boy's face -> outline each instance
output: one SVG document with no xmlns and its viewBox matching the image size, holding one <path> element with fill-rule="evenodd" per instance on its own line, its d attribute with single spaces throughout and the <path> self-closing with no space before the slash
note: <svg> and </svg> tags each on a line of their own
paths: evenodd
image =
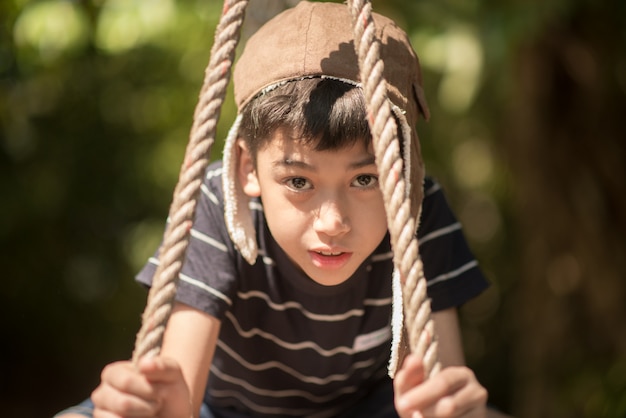
<svg viewBox="0 0 626 418">
<path fill-rule="evenodd" d="M 310 146 L 300 144 L 288 137 L 288 131 L 278 130 L 268 144 L 258 151 L 256 169 L 246 148 L 241 151 L 239 177 L 246 195 L 261 196 L 269 229 L 277 242 L 295 264 L 314 281 L 324 285 L 336 285 L 348 279 L 381 242 L 387 231 L 386 218 L 382 195 L 378 183 L 378 174 L 372 151 L 367 149 L 361 141 L 350 147 L 338 150 L 316 151 Z"/>
</svg>

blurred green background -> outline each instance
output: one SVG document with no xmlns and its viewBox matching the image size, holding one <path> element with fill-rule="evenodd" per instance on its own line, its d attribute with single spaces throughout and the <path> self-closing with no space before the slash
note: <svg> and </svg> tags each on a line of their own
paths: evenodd
<svg viewBox="0 0 626 418">
<path fill-rule="evenodd" d="M 518 417 L 626 417 L 626 2 L 619 0 L 374 0 L 374 9 L 394 17 L 410 34 L 424 68 L 425 86 L 433 117 L 418 127 L 428 170 L 442 182 L 472 246 L 493 287 L 461 310 L 467 360 L 490 391 L 492 403 Z M 110 361 L 130 357 L 146 295 L 132 278 L 159 241 L 181 162 L 222 2 L 214 0 L 3 0 L 0 4 L 0 224 L 2 283 L 0 290 L 0 415 L 8 417 L 44 417 L 87 396 L 98 382 L 100 369 Z M 243 36 L 248 36 L 258 25 L 295 1 L 252 0 Z M 221 142 L 234 116 L 235 109 L 229 94 L 217 133 Z M 213 159 L 221 158 L 220 142 L 213 149 Z"/>
</svg>

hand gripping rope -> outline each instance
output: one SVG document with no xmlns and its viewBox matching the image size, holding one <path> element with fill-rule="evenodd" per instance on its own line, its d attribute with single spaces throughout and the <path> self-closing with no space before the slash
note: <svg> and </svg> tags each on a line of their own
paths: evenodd
<svg viewBox="0 0 626 418">
<path fill-rule="evenodd" d="M 369 121 L 394 256 L 394 264 L 401 277 L 404 315 L 404 330 L 408 339 L 408 349 L 424 358 L 426 376 L 431 376 L 438 372 L 440 365 L 437 358 L 437 346 L 429 301 L 426 295 L 426 284 L 415 235 L 415 220 L 411 215 L 410 200 L 405 193 L 406 182 L 397 134 L 397 126 L 388 100 L 383 74 L 384 64 L 380 58 L 379 44 L 374 35 L 375 31 L 370 0 L 349 0 L 348 5 L 352 15 L 355 43 L 363 87 L 368 108 Z M 176 286 L 188 243 L 198 196 L 211 147 L 214 142 L 217 124 L 231 74 L 236 49 L 248 1 L 236 0 L 225 0 L 222 15 L 219 22 L 195 113 L 189 141 L 169 212 L 169 221 L 165 231 L 157 268 L 142 317 L 142 324 L 136 338 L 133 360 L 135 364 L 143 357 L 157 355 L 160 351 L 166 325 L 172 310 L 176 292 Z"/>
</svg>

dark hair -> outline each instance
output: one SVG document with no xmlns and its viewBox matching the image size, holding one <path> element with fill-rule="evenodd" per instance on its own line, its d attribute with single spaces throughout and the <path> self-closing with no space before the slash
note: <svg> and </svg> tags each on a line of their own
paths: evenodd
<svg viewBox="0 0 626 418">
<path fill-rule="evenodd" d="M 289 129 L 294 139 L 308 145 L 314 145 L 314 149 L 319 151 L 340 149 L 354 144 L 358 141 L 363 141 L 367 147 L 371 141 L 371 135 L 366 117 L 367 113 L 365 100 L 361 88 L 348 83 L 333 79 L 315 77 L 287 82 L 256 98 L 246 105 L 242 112 L 240 132 L 255 161 L 258 150 L 267 144 L 277 129 L 284 128 Z"/>
</svg>

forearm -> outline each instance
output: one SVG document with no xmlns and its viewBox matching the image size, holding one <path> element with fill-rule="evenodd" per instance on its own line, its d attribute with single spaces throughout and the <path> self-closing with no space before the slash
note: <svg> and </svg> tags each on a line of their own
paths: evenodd
<svg viewBox="0 0 626 418">
<path fill-rule="evenodd" d="M 162 355 L 167 357 L 174 358 L 180 365 L 186 383 L 189 389 L 194 416 L 198 414 L 202 404 L 209 372 L 220 328 L 220 322 L 215 318 L 188 306 L 178 303 L 175 307 L 169 321 L 163 344 Z"/>
</svg>

